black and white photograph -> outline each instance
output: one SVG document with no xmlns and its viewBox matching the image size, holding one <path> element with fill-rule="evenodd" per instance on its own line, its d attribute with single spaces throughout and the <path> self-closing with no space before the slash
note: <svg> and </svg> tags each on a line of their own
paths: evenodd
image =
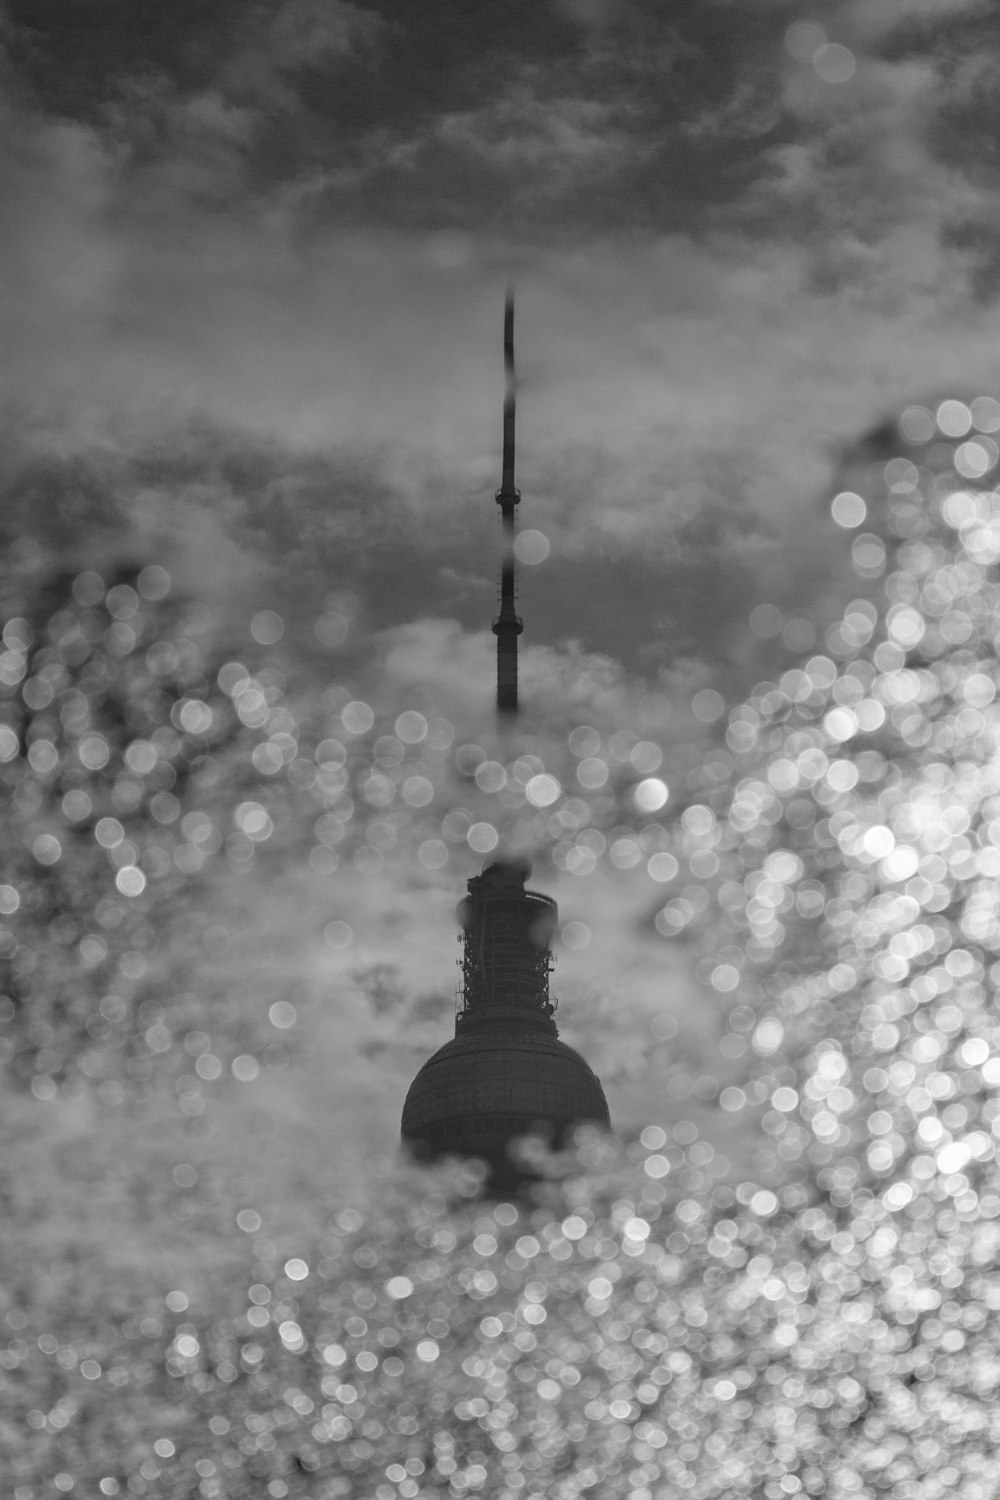
<svg viewBox="0 0 1000 1500">
<path fill-rule="evenodd" d="M 0 1500 L 999 1500 L 1000 1448 L 1000 11 L 982 0 L 0 0 Z"/>
</svg>

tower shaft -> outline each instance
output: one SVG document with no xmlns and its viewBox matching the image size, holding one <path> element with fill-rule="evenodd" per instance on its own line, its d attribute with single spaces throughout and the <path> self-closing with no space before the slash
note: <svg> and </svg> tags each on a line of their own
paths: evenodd
<svg viewBox="0 0 1000 1500">
<path fill-rule="evenodd" d="M 515 508 L 522 498 L 514 483 L 515 439 L 515 387 L 513 341 L 513 295 L 508 291 L 505 303 L 504 337 L 505 390 L 503 414 L 502 484 L 495 497 L 501 509 L 502 545 L 500 613 L 491 626 L 497 638 L 497 709 L 502 714 L 515 713 L 518 705 L 517 640 L 523 629 L 523 623 L 515 611 Z"/>
</svg>

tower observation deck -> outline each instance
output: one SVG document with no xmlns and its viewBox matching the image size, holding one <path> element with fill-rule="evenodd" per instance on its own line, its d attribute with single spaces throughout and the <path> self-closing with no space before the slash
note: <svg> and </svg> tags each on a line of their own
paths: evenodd
<svg viewBox="0 0 1000 1500">
<path fill-rule="evenodd" d="M 528 864 L 513 860 L 496 862 L 468 881 L 468 894 L 457 910 L 463 930 L 462 1001 L 456 1018 L 455 1035 L 424 1064 L 411 1085 L 404 1105 L 401 1127 L 403 1141 L 419 1159 L 451 1154 L 484 1159 L 489 1164 L 491 1184 L 500 1188 L 514 1187 L 524 1176 L 507 1151 L 514 1138 L 539 1131 L 558 1147 L 574 1125 L 588 1121 L 609 1127 L 608 1107 L 599 1080 L 581 1056 L 559 1039 L 549 994 L 550 944 L 558 915 L 554 900 L 525 888 Z"/>
</svg>

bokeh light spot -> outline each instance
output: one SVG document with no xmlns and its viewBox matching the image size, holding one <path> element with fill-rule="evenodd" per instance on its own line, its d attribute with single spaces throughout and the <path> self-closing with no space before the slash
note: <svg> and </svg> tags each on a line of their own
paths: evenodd
<svg viewBox="0 0 1000 1500">
<path fill-rule="evenodd" d="M 430 804 L 434 796 L 434 783 L 424 776 L 419 775 L 406 778 L 402 786 L 402 797 L 411 807 L 422 807 Z"/>
<path fill-rule="evenodd" d="M 818 50 L 827 44 L 827 36 L 825 30 L 816 22 L 804 20 L 794 22 L 785 30 L 784 43 L 786 50 L 792 58 L 801 63 L 808 64 L 812 62 Z"/>
<path fill-rule="evenodd" d="M 1000 430 L 1000 403 L 994 398 L 987 396 L 978 396 L 971 403 L 970 411 L 974 425 L 981 433 L 992 433 Z"/>
<path fill-rule="evenodd" d="M 536 565 L 545 561 L 550 551 L 550 544 L 548 538 L 540 531 L 533 529 L 528 529 L 518 534 L 515 540 L 514 547 L 515 554 L 519 561 L 528 565 Z"/>
<path fill-rule="evenodd" d="M 255 641 L 264 646 L 275 644 L 284 634 L 284 623 L 282 617 L 274 610 L 266 609 L 256 613 L 251 620 L 250 631 Z"/>
<path fill-rule="evenodd" d="M 815 70 L 824 81 L 831 83 L 842 83 L 848 81 L 856 72 L 856 61 L 853 53 L 846 47 L 837 43 L 826 43 L 818 48 L 812 59 Z"/>
<path fill-rule="evenodd" d="M 933 438 L 935 431 L 935 422 L 932 413 L 923 406 L 914 405 L 906 408 L 901 415 L 899 421 L 900 432 L 904 439 L 914 444 L 927 443 Z"/>
<path fill-rule="evenodd" d="M 980 479 L 995 465 L 997 458 L 994 444 L 986 445 L 986 440 L 973 439 L 961 444 L 956 451 L 954 457 L 955 467 L 965 479 Z"/>
<path fill-rule="evenodd" d="M 368 704 L 361 700 L 353 700 L 346 705 L 341 713 L 341 720 L 346 730 L 353 735 L 365 734 L 372 726 L 374 722 L 374 712 Z"/>
<path fill-rule="evenodd" d="M 487 853 L 496 848 L 499 842 L 499 838 L 496 830 L 493 825 L 487 822 L 476 822 L 468 829 L 467 840 L 472 849 L 480 853 Z"/>
<path fill-rule="evenodd" d="M 658 811 L 666 805 L 669 795 L 668 787 L 661 779 L 654 777 L 648 777 L 638 784 L 634 790 L 633 795 L 636 806 L 642 813 L 650 813 Z"/>
<path fill-rule="evenodd" d="M 85 735 L 79 743 L 77 752 L 82 763 L 89 770 L 100 770 L 107 764 L 110 757 L 109 747 L 103 736 L 96 734 Z"/>
<path fill-rule="evenodd" d="M 116 884 L 119 891 L 124 895 L 131 898 L 139 897 L 146 888 L 146 878 L 142 871 L 136 866 L 126 866 L 118 871 L 116 878 Z"/>
<path fill-rule="evenodd" d="M 936 411 L 937 426 L 944 435 L 955 438 L 965 436 L 970 430 L 973 424 L 971 411 L 963 402 L 953 399 L 942 401 Z"/>
<path fill-rule="evenodd" d="M 867 576 L 878 576 L 884 569 L 886 562 L 886 549 L 881 539 L 871 533 L 865 533 L 852 540 L 852 558 L 855 568 L 861 573 Z"/>
<path fill-rule="evenodd" d="M 692 700 L 692 710 L 696 718 L 703 723 L 709 724 L 717 721 L 725 711 L 725 701 L 721 694 L 713 689 L 705 688 L 695 694 Z"/>
<path fill-rule="evenodd" d="M 580 762 L 577 768 L 577 778 L 581 785 L 589 790 L 596 790 L 602 787 L 607 783 L 609 776 L 609 768 L 603 760 L 593 756 L 589 756 Z"/>
<path fill-rule="evenodd" d="M 723 993 L 730 993 L 738 987 L 740 979 L 739 970 L 731 964 L 723 964 L 715 967 L 711 974 L 711 983 L 714 988 Z"/>
<path fill-rule="evenodd" d="M 106 590 L 106 584 L 102 576 L 92 570 L 84 570 L 75 577 L 72 587 L 73 594 L 78 603 L 86 607 L 91 607 L 97 605 L 103 601 Z"/>
<path fill-rule="evenodd" d="M 313 627 L 316 638 L 321 645 L 330 650 L 334 650 L 343 644 L 349 634 L 350 622 L 340 611 L 327 611 L 316 619 Z"/>
<path fill-rule="evenodd" d="M 649 775 L 659 769 L 663 760 L 663 753 L 660 746 L 651 741 L 643 740 L 633 745 L 629 753 L 629 758 L 634 769 L 642 775 Z"/>
<path fill-rule="evenodd" d="M 138 590 L 144 599 L 153 602 L 157 602 L 163 599 L 169 594 L 171 587 L 171 576 L 165 568 L 157 564 L 151 564 L 141 569 L 136 580 Z"/>
<path fill-rule="evenodd" d="M 867 517 L 867 505 L 860 495 L 850 491 L 844 491 L 837 494 L 831 503 L 831 514 L 836 523 L 847 530 L 861 525 Z"/>
<path fill-rule="evenodd" d="M 567 742 L 572 753 L 580 759 L 595 757 L 601 746 L 601 737 L 597 730 L 587 725 L 582 725 L 574 728 L 568 735 Z"/>
<path fill-rule="evenodd" d="M 97 821 L 94 831 L 94 835 L 98 843 L 109 849 L 116 847 L 124 841 L 124 829 L 121 823 L 116 819 L 108 817 L 103 817 Z"/>
<path fill-rule="evenodd" d="M 449 852 L 447 846 L 443 841 L 436 839 L 429 839 L 421 842 L 418 847 L 417 854 L 419 862 L 428 870 L 441 870 L 449 861 Z"/>
<path fill-rule="evenodd" d="M 480 745 L 473 743 L 465 743 L 456 749 L 454 757 L 457 768 L 464 775 L 473 777 L 479 766 L 487 760 L 486 752 Z"/>
<path fill-rule="evenodd" d="M 41 834 L 34 841 L 32 845 L 32 852 L 36 860 L 41 864 L 50 866 L 56 864 L 61 857 L 62 851 L 61 842 L 52 834 Z"/>
<path fill-rule="evenodd" d="M 507 781 L 507 774 L 503 766 L 498 762 L 490 760 L 485 760 L 476 767 L 474 775 L 477 784 L 483 791 L 492 794 L 502 790 Z"/>
<path fill-rule="evenodd" d="M 424 715 L 414 710 L 406 710 L 398 716 L 395 722 L 395 734 L 406 744 L 418 744 L 427 737 L 428 729 L 428 724 Z"/>
<path fill-rule="evenodd" d="M 529 802 L 536 807 L 544 807 L 552 805 L 559 797 L 561 793 L 561 788 L 557 779 L 545 772 L 531 777 L 525 788 L 525 794 Z"/>
<path fill-rule="evenodd" d="M 327 924 L 324 930 L 324 940 L 329 947 L 335 950 L 343 950 L 351 946 L 353 939 L 353 931 L 349 924 L 343 921 L 337 920 Z"/>
<path fill-rule="evenodd" d="M 671 854 L 667 852 L 660 852 L 651 856 L 647 864 L 647 870 L 651 878 L 659 883 L 665 883 L 675 879 L 679 871 L 679 865 L 677 859 Z"/>
</svg>

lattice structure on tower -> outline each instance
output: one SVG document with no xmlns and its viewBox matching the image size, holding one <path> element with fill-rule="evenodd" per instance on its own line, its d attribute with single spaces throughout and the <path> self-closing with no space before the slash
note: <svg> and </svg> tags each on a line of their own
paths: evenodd
<svg viewBox="0 0 1000 1500">
<path fill-rule="evenodd" d="M 463 994 L 453 1037 L 422 1066 L 408 1091 L 401 1120 L 401 1138 L 418 1158 L 452 1154 L 481 1158 L 489 1164 L 491 1185 L 505 1191 L 532 1175 L 508 1153 L 513 1140 L 537 1130 L 557 1145 L 580 1122 L 609 1127 L 608 1107 L 599 1080 L 581 1056 L 559 1039 L 549 995 L 550 945 L 558 914 L 554 900 L 523 888 L 530 868 L 520 860 L 499 860 L 468 881 L 468 894 L 457 909 L 463 929 Z"/>
<path fill-rule="evenodd" d="M 469 1021 L 488 1011 L 511 1009 L 535 1012 L 550 1018 L 556 1008 L 549 995 L 549 975 L 555 965 L 549 948 L 558 913 L 555 903 L 546 896 L 523 889 L 523 874 L 516 865 L 496 864 L 468 882 L 469 893 L 458 908 L 463 931 L 462 998 L 458 1021 Z"/>
</svg>

